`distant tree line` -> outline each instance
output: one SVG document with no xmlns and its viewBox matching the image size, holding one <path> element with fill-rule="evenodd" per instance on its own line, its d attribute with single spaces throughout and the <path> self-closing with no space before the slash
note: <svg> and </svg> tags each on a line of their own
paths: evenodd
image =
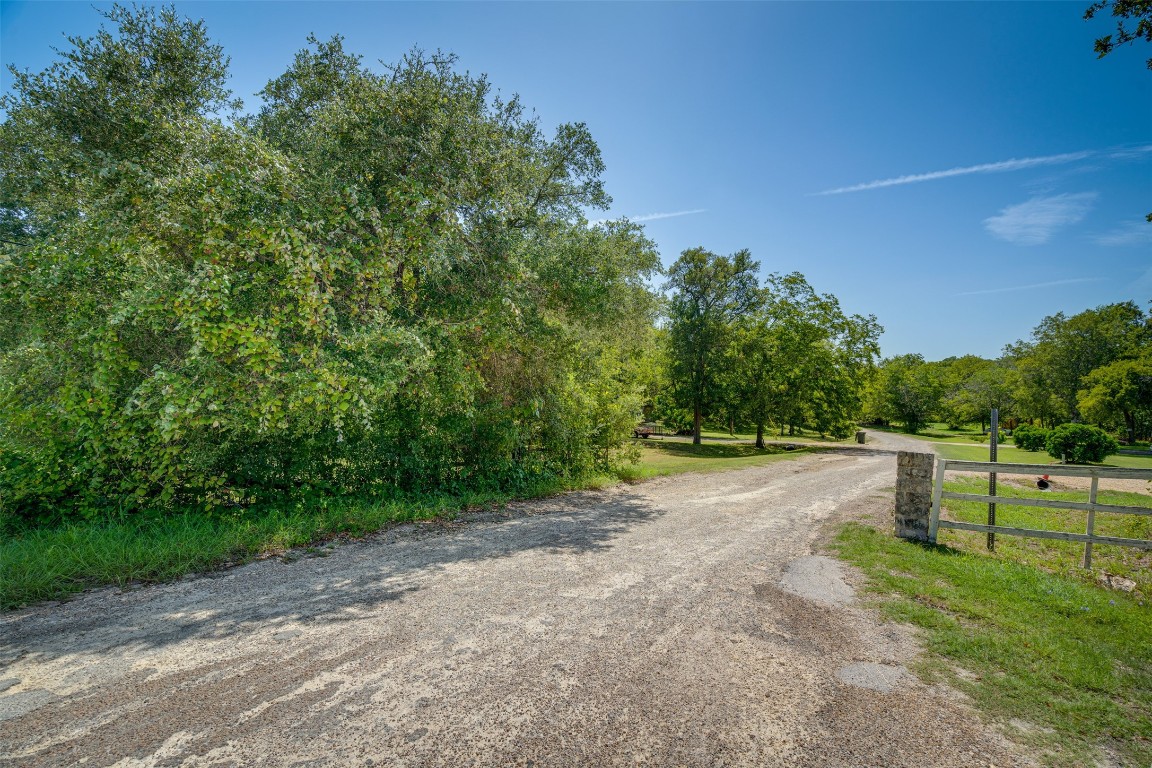
<svg viewBox="0 0 1152 768">
<path fill-rule="evenodd" d="M 882 361 L 865 399 L 865 419 L 898 423 L 914 433 L 933 420 L 955 427 L 974 422 L 985 424 L 992 408 L 999 408 L 999 417 L 1047 427 L 1069 422 L 1092 424 L 1121 435 L 1128 442 L 1152 437 L 1152 317 L 1132 301 L 1097 307 L 1071 316 L 1060 313 L 1044 318 L 1028 338 L 1006 346 L 1000 359 L 990 360 L 971 355 L 930 362 L 915 354 L 892 357 Z"/>
</svg>

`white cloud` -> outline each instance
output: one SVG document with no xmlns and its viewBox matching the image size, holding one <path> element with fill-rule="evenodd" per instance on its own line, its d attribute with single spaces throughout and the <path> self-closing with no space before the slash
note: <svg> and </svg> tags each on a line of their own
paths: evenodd
<svg viewBox="0 0 1152 768">
<path fill-rule="evenodd" d="M 998 215 L 985 219 L 984 223 L 989 232 L 1002 240 L 1023 245 L 1038 245 L 1047 242 L 1056 230 L 1082 220 L 1098 194 L 1094 191 L 1074 194 L 1064 194 L 1047 197 L 1037 197 L 1020 204 L 1004 208 Z"/>
<path fill-rule="evenodd" d="M 1131 221 L 1120 225 L 1111 231 L 1097 235 L 1094 239 L 1095 243 L 1102 246 L 1123 246 L 1138 245 L 1144 243 L 1152 243 L 1152 223 Z"/>
<path fill-rule="evenodd" d="M 1120 146 L 1102 150 L 1089 150 L 1045 156 L 1015 159 L 917 174 L 912 174 L 862 183 L 823 191 L 812 194 L 819 195 L 833 195 L 922 182 L 967 175 L 1006 172 L 1042 166 L 1064 164 L 1101 156 L 1108 159 L 1121 161 L 1137 159 L 1152 152 L 1152 145 L 1138 145 L 1134 146 Z"/>
<path fill-rule="evenodd" d="M 966 175 L 1003 172 L 1018 170 L 1040 166 L 1060 164 L 1086 159 L 1092 155 L 1091 150 L 1040 157 L 1015 159 L 918 174 L 914 174 L 879 180 L 823 191 L 815 194 L 822 195 L 832 195 L 908 184 Z"/>
<path fill-rule="evenodd" d="M 1088 278 L 1074 278 L 1043 282 L 1024 285 L 1017 285 L 957 293 L 956 296 L 966 296 L 981 295 L 1028 290 L 1058 286 L 1092 282 L 1099 282 L 1105 278 L 1090 277 Z"/>
</svg>

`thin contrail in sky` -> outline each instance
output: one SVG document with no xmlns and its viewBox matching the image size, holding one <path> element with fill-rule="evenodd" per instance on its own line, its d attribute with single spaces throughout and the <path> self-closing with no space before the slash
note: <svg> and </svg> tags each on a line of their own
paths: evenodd
<svg viewBox="0 0 1152 768">
<path fill-rule="evenodd" d="M 642 222 L 658 220 L 702 213 L 706 212 L 706 209 L 694 209 L 685 211 L 662 213 L 655 213 L 632 217 L 628 219 L 633 222 Z"/>
<path fill-rule="evenodd" d="M 1015 159 L 918 174 L 913 174 L 863 183 L 814 193 L 818 195 L 831 195 L 889 187 L 966 175 L 988 173 L 1006 172 L 1039 166 L 1061 164 L 1085 159 L 1095 154 L 1092 150 L 1046 156 Z"/>
<path fill-rule="evenodd" d="M 1064 285 L 1092 282 L 1103 280 L 1105 278 L 1092 277 L 1087 278 L 1078 278 L 1058 280 L 1024 285 L 1018 285 L 958 293 L 956 296 L 967 296 L 980 295 L 1027 290 Z"/>
</svg>

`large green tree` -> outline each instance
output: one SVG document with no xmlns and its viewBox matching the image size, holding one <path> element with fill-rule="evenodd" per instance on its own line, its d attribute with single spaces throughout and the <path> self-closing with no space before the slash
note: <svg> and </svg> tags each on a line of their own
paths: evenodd
<svg viewBox="0 0 1152 768">
<path fill-rule="evenodd" d="M 1118 360 L 1137 356 L 1152 343 L 1146 316 L 1138 305 L 1131 301 L 1096 307 L 1071 316 L 1060 313 L 1044 318 L 1033 331 L 1030 340 L 1018 342 L 1006 348 L 1006 357 L 1019 371 L 1019 388 L 1017 398 L 1024 411 L 1021 415 L 1046 421 L 1080 419 L 1079 394 L 1085 377 L 1094 370 Z"/>
<path fill-rule="evenodd" d="M 679 401 L 693 412 L 693 444 L 699 444 L 702 420 L 705 409 L 718 397 L 727 343 L 738 320 L 752 312 L 763 299 L 756 285 L 758 264 L 745 249 L 728 256 L 717 255 L 702 248 L 685 250 L 669 270 L 665 289 L 671 291 L 668 307 L 671 377 Z"/>
<path fill-rule="evenodd" d="M 900 422 L 905 431 L 915 433 L 921 430 L 938 411 L 943 389 L 943 384 L 933 367 L 920 354 L 906 354 L 886 359 L 881 362 L 875 380 L 871 383 L 868 410 L 870 415 L 888 421 Z"/>
<path fill-rule="evenodd" d="M 736 322 L 730 338 L 729 361 L 725 367 L 731 399 L 738 404 L 741 416 L 756 426 L 756 447 L 764 447 L 764 430 L 768 424 L 811 425 L 822 433 L 846 434 L 851 422 L 859 413 L 862 389 L 878 352 L 877 342 L 881 329 L 873 316 L 844 315 L 836 298 L 830 294 L 817 294 L 802 274 L 770 275 L 763 290 L 764 300 L 758 308 Z"/>
<path fill-rule="evenodd" d="M 517 483 L 612 465 L 639 411 L 641 352 L 650 342 L 656 303 L 645 282 L 659 266 L 654 249 L 636 226 L 623 222 L 588 226 L 581 210 L 606 204 L 598 149 L 582 125 L 564 125 L 547 138 L 516 102 L 499 100 L 484 79 L 456 72 L 452 57 L 414 53 L 382 74 L 370 71 L 337 40 L 312 43 L 265 92 L 265 108 L 251 120 L 227 120 L 226 60 L 202 28 L 168 9 L 115 9 L 107 15 L 114 27 L 73 45 L 51 69 L 17 78 L 0 131 L 3 198 L 9 229 L 0 259 L 0 496 L 5 510 L 27 517 L 152 506 L 237 504 L 307 491 L 391 493 L 398 489 Z"/>
<path fill-rule="evenodd" d="M 967 423 L 980 422 L 982 429 L 989 419 L 991 410 L 996 407 L 1001 419 L 1013 417 L 1014 399 L 1012 395 L 1015 382 L 1014 370 L 1007 364 L 970 355 L 960 357 L 950 358 L 932 364 L 936 369 L 943 388 L 938 415 L 952 427 L 957 428 Z"/>
<path fill-rule="evenodd" d="M 7 117 L 0 126 L 0 236 L 10 244 L 27 244 L 59 233 L 78 217 L 89 215 L 111 194 L 147 185 L 150 175 L 175 167 L 183 152 L 184 132 L 212 113 L 226 113 L 237 106 L 226 86 L 228 60 L 220 47 L 211 43 L 203 23 L 181 18 L 173 8 L 143 7 L 135 10 L 117 6 L 101 13 L 112 27 L 102 29 L 92 38 L 67 38 L 72 48 L 61 50 L 59 60 L 38 74 L 10 66 L 12 87 L 0 100 Z M 129 207 L 135 196 L 128 194 L 117 199 Z"/>
<path fill-rule="evenodd" d="M 1122 422 L 1129 444 L 1137 439 L 1138 425 L 1143 426 L 1146 435 L 1152 420 L 1152 350 L 1148 350 L 1142 357 L 1117 361 L 1094 370 L 1084 377 L 1083 388 L 1079 394 L 1079 407 L 1086 417 L 1106 426 L 1112 426 L 1116 421 Z"/>
</svg>

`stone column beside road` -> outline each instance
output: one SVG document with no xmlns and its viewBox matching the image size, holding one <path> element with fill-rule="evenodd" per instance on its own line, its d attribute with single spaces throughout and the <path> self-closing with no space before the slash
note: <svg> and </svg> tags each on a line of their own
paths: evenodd
<svg viewBox="0 0 1152 768">
<path fill-rule="evenodd" d="M 932 483 L 935 454 L 900 451 L 897 456 L 897 474 L 895 512 L 895 533 L 897 537 L 921 541 L 928 541 L 929 520 L 932 500 Z"/>
</svg>

